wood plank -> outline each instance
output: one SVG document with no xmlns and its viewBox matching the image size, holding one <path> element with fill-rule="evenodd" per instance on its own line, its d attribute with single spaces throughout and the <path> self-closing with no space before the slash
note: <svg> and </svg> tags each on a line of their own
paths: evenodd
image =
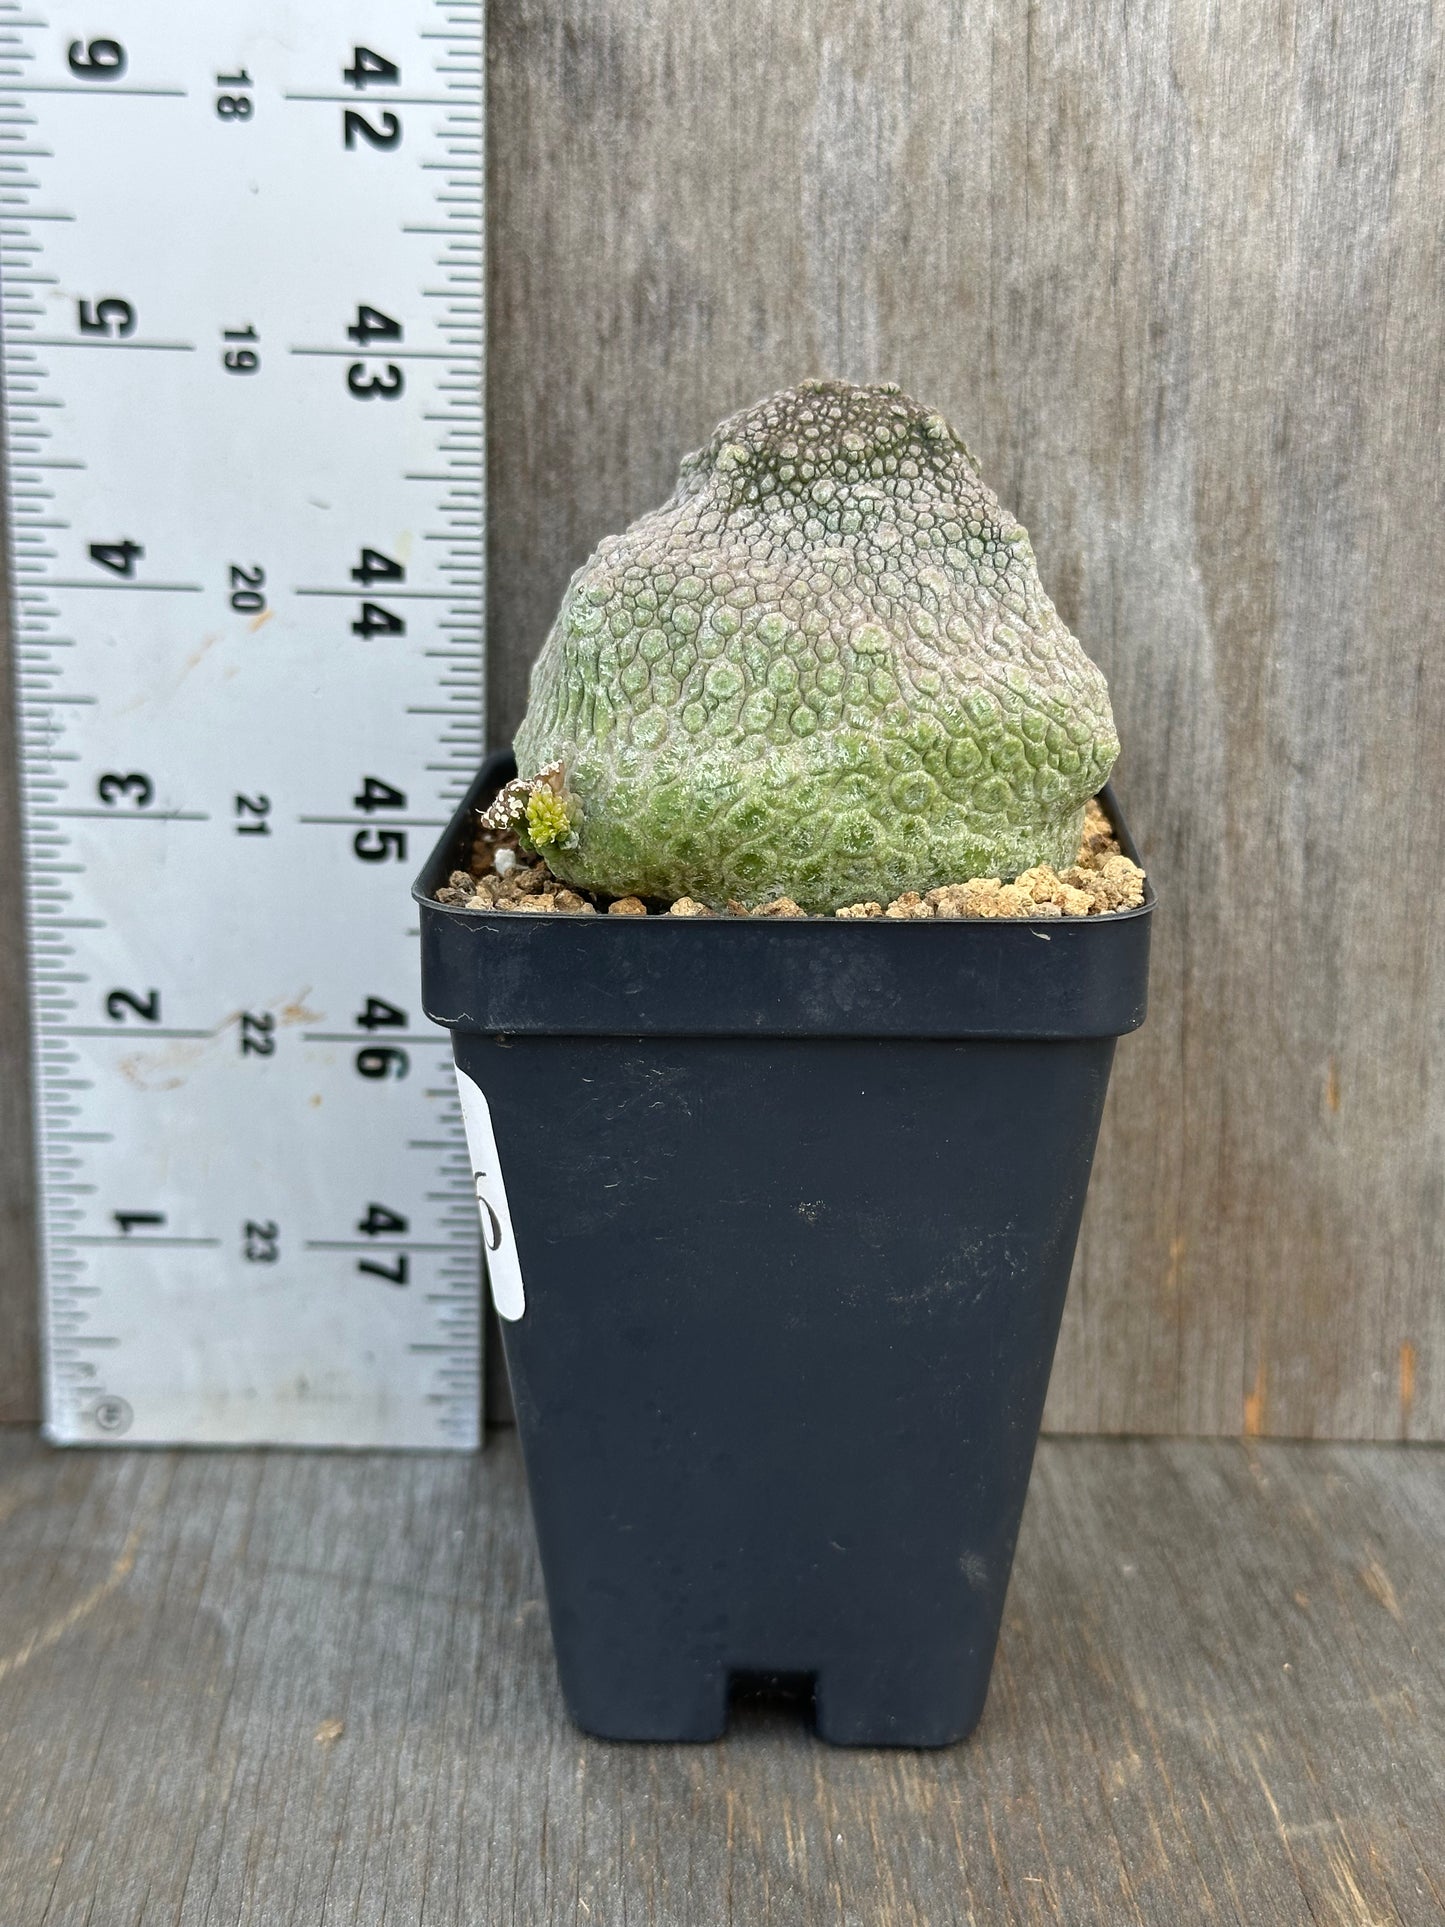
<svg viewBox="0 0 1445 1927">
<path fill-rule="evenodd" d="M 664 497 L 682 452 L 732 409 L 812 372 L 895 379 L 949 413 L 1034 537 L 1047 585 L 1112 682 L 1123 741 L 1120 788 L 1162 895 L 1150 1026 L 1122 1048 L 1047 1422 L 1056 1429 L 1437 1437 L 1445 1433 L 1445 1030 L 1445 899 L 1431 887 L 1379 890 L 1375 877 L 1430 874 L 1445 836 L 1445 663 L 1437 639 L 1445 582 L 1445 308 L 1441 305 L 1445 21 L 1421 0 L 1357 9 L 1040 0 L 840 10 L 823 0 L 756 0 L 701 16 L 656 0 L 521 0 L 492 18 L 490 206 L 493 723 L 505 733 L 522 711 L 526 672 L 570 574 L 601 536 Z"/>
<path fill-rule="evenodd" d="M 1445 1908 L 1445 1460 L 1431 1448 L 1053 1440 L 1040 1450 L 989 1708 L 973 1742 L 935 1754 L 831 1751 L 794 1711 L 742 1708 L 726 1742 L 696 1748 L 607 1746 L 572 1730 L 559 1702 L 516 1440 L 502 1433 L 480 1460 L 295 1454 L 52 1453 L 14 1431 L 0 1438 L 0 1918 L 23 1927 L 107 1919 L 138 1927 L 300 1922 L 422 1924 L 756 1922 L 1000 1927 L 1004 1923 L 1432 1923 Z"/>
</svg>

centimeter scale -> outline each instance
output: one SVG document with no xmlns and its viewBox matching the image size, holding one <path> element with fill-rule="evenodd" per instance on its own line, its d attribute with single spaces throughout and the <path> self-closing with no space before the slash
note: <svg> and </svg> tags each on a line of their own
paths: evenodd
<svg viewBox="0 0 1445 1927">
<path fill-rule="evenodd" d="M 0 252 L 10 519 L 43 1215 L 49 1436 L 60 1442 L 269 1442 L 356 1446 L 475 1446 L 479 1420 L 479 1259 L 474 1198 L 446 1043 L 419 1013 L 410 875 L 479 763 L 483 745 L 483 92 L 481 0 L 245 0 L 221 10 L 180 0 L 0 0 Z"/>
</svg>

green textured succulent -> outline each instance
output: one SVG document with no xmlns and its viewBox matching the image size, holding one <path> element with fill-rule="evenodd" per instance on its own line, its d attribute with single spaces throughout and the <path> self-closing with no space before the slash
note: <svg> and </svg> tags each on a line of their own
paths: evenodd
<svg viewBox="0 0 1445 1927">
<path fill-rule="evenodd" d="M 683 467 L 670 501 L 602 545 L 574 577 L 532 672 L 529 707 L 515 744 L 522 777 L 546 773 L 567 804 L 558 833 L 543 840 L 557 816 L 548 800 L 531 835 L 567 882 L 610 894 L 754 904 L 785 894 L 814 912 L 975 876 L 1011 877 L 1035 865 L 1073 862 L 1087 799 L 1101 787 L 1119 751 L 1105 682 L 1044 594 L 1028 537 L 981 480 L 975 460 L 943 419 L 889 385 L 810 381 L 731 417 Z"/>
</svg>

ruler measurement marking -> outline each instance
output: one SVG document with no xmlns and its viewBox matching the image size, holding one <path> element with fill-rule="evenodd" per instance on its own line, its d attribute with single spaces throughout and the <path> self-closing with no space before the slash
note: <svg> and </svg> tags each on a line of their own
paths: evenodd
<svg viewBox="0 0 1445 1927">
<path fill-rule="evenodd" d="M 374 351 L 389 361 L 418 360 L 438 360 L 460 365 L 468 365 L 473 357 L 469 352 L 462 350 L 402 350 L 385 346 Z M 355 348 L 337 348 L 321 346 L 293 346 L 288 349 L 289 354 L 302 357 L 340 358 L 355 362 L 362 351 Z"/>
<path fill-rule="evenodd" d="M 384 595 L 387 600 L 439 600 L 454 604 L 467 601 L 466 597 L 444 590 L 417 590 L 393 589 L 388 586 L 376 585 L 378 594 Z M 309 597 L 332 597 L 360 600 L 367 592 L 358 586 L 351 588 L 302 587 L 292 589 L 289 593 Z M 416 479 L 408 475 L 407 479 Z"/>
<path fill-rule="evenodd" d="M 25 80 L 18 86 L 0 86 L 0 99 L 7 95 L 68 94 L 95 100 L 123 97 L 166 98 L 187 98 L 187 89 L 174 87 L 123 86 L 107 84 L 103 90 L 83 85 L 78 86 L 61 83 L 36 83 Z"/>
<path fill-rule="evenodd" d="M 356 93 L 348 94 L 311 92 L 287 92 L 282 96 L 286 101 L 340 104 L 355 109 L 362 97 Z M 379 94 L 374 98 L 377 106 L 401 105 L 432 106 L 455 108 L 455 101 L 449 97 L 427 97 L 398 95 L 388 91 L 383 95 Z"/>
<path fill-rule="evenodd" d="M 388 1028 L 384 1039 L 365 1031 L 329 1032 L 301 1032 L 303 1041 L 354 1043 L 362 1046 L 379 1042 L 435 1045 L 447 1043 L 449 1038 L 438 1033 L 406 1033 Z"/>
<path fill-rule="evenodd" d="M 309 825 L 365 827 L 374 823 L 376 827 L 420 828 L 440 829 L 446 827 L 446 819 L 420 819 L 392 816 L 388 813 L 383 817 L 379 815 L 375 818 L 363 815 L 339 816 L 303 815 L 297 817 L 296 822 Z"/>
<path fill-rule="evenodd" d="M 217 1030 L 167 1028 L 146 1024 L 143 1029 L 116 1024 L 108 1026 L 60 1026 L 53 1024 L 42 1024 L 42 1030 L 51 1035 L 115 1039 L 133 1046 L 156 1038 L 209 1040 L 224 1034 L 225 1026 Z"/>
<path fill-rule="evenodd" d="M 61 589 L 68 591 L 97 591 L 119 593 L 204 593 L 203 585 L 190 583 L 116 582 L 48 579 L 30 572 L 26 578 L 30 580 L 44 580 L 46 588 Z"/>
<path fill-rule="evenodd" d="M 343 1251 L 428 1253 L 451 1252 L 455 1247 L 449 1242 L 434 1242 L 426 1243 L 388 1238 L 382 1243 L 380 1239 L 332 1240 L 306 1240 L 303 1247 L 308 1250 L 329 1251 Z"/>
<path fill-rule="evenodd" d="M 57 808 L 48 806 L 31 812 L 38 821 L 59 818 L 84 818 L 120 823 L 195 821 L 202 822 L 211 820 L 208 813 L 191 811 L 135 810 L 123 812 L 116 808 L 91 808 L 79 807 Z"/>
<path fill-rule="evenodd" d="M 67 1234 L 53 1241 L 58 1245 L 68 1247 L 122 1246 L 134 1249 L 179 1248 L 196 1249 L 210 1249 L 219 1248 L 221 1241 L 216 1238 L 184 1237 L 178 1236 L 165 1237 L 124 1234 Z"/>
<path fill-rule="evenodd" d="M 180 342 L 158 341 L 94 341 L 61 337 L 26 336 L 29 345 L 39 346 L 130 352 L 148 351 L 153 352 L 195 353 L 195 344 Z"/>
</svg>

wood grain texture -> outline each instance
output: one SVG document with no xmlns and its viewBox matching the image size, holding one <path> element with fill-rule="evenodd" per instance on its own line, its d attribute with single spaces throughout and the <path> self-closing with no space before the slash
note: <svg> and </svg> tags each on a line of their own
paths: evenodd
<svg viewBox="0 0 1445 1927">
<path fill-rule="evenodd" d="M 1421 0 L 1364 7 L 998 0 L 962 7 L 758 0 L 706 11 L 647 0 L 518 0 L 495 9 L 491 35 L 491 370 L 493 727 L 504 736 L 522 711 L 526 671 L 570 574 L 600 537 L 665 496 L 680 457 L 732 409 L 812 372 L 897 380 L 950 415 L 1034 537 L 1046 586 L 1110 678 L 1124 744 L 1119 786 L 1161 895 L 1150 1025 L 1121 1049 L 1046 1423 L 1059 1430 L 1445 1436 L 1445 899 L 1431 881 L 1445 834 L 1445 442 L 1445 242 L 1437 212 L 1445 196 L 1444 21 Z"/>
<path fill-rule="evenodd" d="M 515 1437 L 506 1433 L 479 1460 L 274 1454 L 51 1453 L 15 1433 L 0 1440 L 0 1917 L 11 1927 L 257 1927 L 326 1922 L 328 1927 L 606 1927 L 637 1920 L 663 1927 L 838 1927 L 1121 1927 L 1308 1922 L 1314 1927 L 1427 1927 L 1445 1914 L 1445 1485 L 1435 1449 L 1057 1440 L 1041 1448 L 989 1706 L 973 1741 L 939 1753 L 834 1752 L 812 1738 L 799 1711 L 741 1709 L 725 1742 L 696 1748 L 602 1745 L 575 1732 L 560 1705 Z"/>
<path fill-rule="evenodd" d="M 1445 1437 L 1445 899 L 1432 880 L 1445 826 L 1445 443 L 1443 22 L 1425 0 L 1329 9 L 1272 1 L 982 0 L 967 7 L 766 0 L 698 10 L 651 0 L 498 0 L 490 30 L 489 126 L 492 721 L 500 739 L 521 714 L 528 665 L 568 578 L 598 539 L 665 495 L 679 459 L 726 412 L 811 371 L 897 379 L 949 412 L 1029 528 L 1059 607 L 1109 674 L 1125 747 L 1119 786 L 1161 892 L 1152 1019 L 1121 1049 L 1046 1423 L 1064 1430 Z M 0 1397 L 25 1410 L 32 1285 L 23 1223 L 28 1151 L 19 1119 L 18 953 L 0 781 L 0 1230 Z"/>
</svg>

